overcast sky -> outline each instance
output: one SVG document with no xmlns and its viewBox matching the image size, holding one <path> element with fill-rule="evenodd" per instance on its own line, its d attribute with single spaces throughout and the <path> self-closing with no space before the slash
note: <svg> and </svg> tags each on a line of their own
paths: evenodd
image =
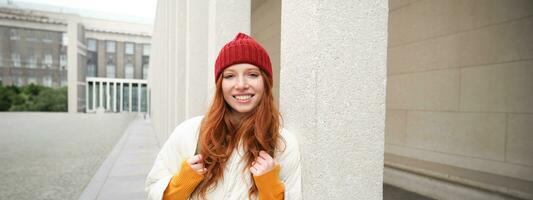
<svg viewBox="0 0 533 200">
<path fill-rule="evenodd" d="M 77 13 L 83 16 L 87 16 L 101 18 L 131 21 L 145 23 L 153 23 L 153 19 L 155 18 L 155 11 L 157 0 L 11 0 L 16 7 L 27 8 L 41 10 L 71 12 Z M 0 0 L 0 3 L 5 5 L 10 0 Z"/>
</svg>

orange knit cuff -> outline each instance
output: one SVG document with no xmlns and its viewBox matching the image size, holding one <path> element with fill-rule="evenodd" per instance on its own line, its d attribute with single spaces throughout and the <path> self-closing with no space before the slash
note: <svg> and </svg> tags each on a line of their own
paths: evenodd
<svg viewBox="0 0 533 200">
<path fill-rule="evenodd" d="M 256 185 L 258 189 L 259 195 L 259 199 L 261 200 L 272 199 L 283 199 L 284 187 L 284 186 L 279 177 L 280 168 L 281 168 L 279 164 L 278 164 L 270 171 L 262 175 L 258 176 L 253 176 Z"/>
<path fill-rule="evenodd" d="M 203 176 L 196 173 L 189 165 L 186 161 L 182 161 L 180 172 L 173 176 L 171 180 L 164 193 L 164 199 L 187 199 L 192 193 L 195 189 L 198 184 L 203 180 Z"/>
</svg>

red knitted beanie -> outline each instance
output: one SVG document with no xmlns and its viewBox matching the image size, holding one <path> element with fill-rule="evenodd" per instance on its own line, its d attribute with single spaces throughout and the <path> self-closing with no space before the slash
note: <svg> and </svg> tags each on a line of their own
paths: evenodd
<svg viewBox="0 0 533 200">
<path fill-rule="evenodd" d="M 254 65 L 265 71 L 271 81 L 272 79 L 272 71 L 271 62 L 268 54 L 264 48 L 257 42 L 251 37 L 243 33 L 238 33 L 236 37 L 231 41 L 226 44 L 220 51 L 216 60 L 215 65 L 215 83 L 218 79 L 221 72 L 226 68 L 234 64 L 247 63 Z"/>
</svg>

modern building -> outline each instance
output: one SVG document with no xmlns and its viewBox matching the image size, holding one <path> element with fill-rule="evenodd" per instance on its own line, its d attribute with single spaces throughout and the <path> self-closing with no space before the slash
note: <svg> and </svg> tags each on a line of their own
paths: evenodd
<svg viewBox="0 0 533 200">
<path fill-rule="evenodd" d="M 68 13 L 30 10 L 7 6 L 0 8 L 0 82 L 5 85 L 24 85 L 32 83 L 53 87 L 59 87 L 68 86 L 69 98 L 69 112 L 93 112 L 97 110 L 113 112 L 128 111 L 147 112 L 147 89 L 148 66 L 150 54 L 151 25 L 90 18 Z M 124 89 L 119 91 L 115 87 Z M 116 102 L 113 106 L 110 102 Z"/>
</svg>

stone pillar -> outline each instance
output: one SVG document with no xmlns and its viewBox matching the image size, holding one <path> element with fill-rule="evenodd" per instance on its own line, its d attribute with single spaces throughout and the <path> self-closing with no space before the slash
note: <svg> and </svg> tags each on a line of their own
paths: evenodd
<svg viewBox="0 0 533 200">
<path fill-rule="evenodd" d="M 79 19 L 73 17 L 68 20 L 67 31 L 68 42 L 67 47 L 67 66 L 68 72 L 67 71 L 68 94 L 68 113 L 74 113 L 78 112 L 78 34 L 78 29 Z"/>
<path fill-rule="evenodd" d="M 204 0 L 159 0 L 154 25 L 154 33 L 152 37 L 152 50 L 150 60 L 149 74 L 151 118 L 160 143 L 164 142 L 176 125 L 191 117 L 204 114 L 214 92 L 214 79 L 213 75 L 215 59 L 221 47 L 235 36 L 237 32 L 250 33 L 250 0 L 230 0 L 226 1 Z"/>
<path fill-rule="evenodd" d="M 280 105 L 286 128 L 296 134 L 299 139 L 302 158 L 302 177 L 304 199 L 382 199 L 386 77 L 387 30 L 388 0 L 370 1 L 323 1 L 313 0 L 304 2 L 287 0 L 282 2 Z"/>
<path fill-rule="evenodd" d="M 209 102 L 207 98 L 207 92 L 208 62 L 208 43 L 207 39 L 208 33 L 208 15 L 204 14 L 208 11 L 209 5 L 209 0 L 187 0 L 187 7 L 186 36 L 185 47 L 186 45 L 185 66 L 185 91 L 186 91 L 184 107 L 185 115 L 185 119 L 205 114 Z"/>
<path fill-rule="evenodd" d="M 209 0 L 208 43 L 208 77 L 207 81 L 208 85 L 207 95 L 210 102 L 215 91 L 214 86 L 214 65 L 218 54 L 223 45 L 232 39 L 238 32 L 242 32 L 248 34 L 250 33 L 251 21 L 251 0 L 224 0 L 226 1 Z"/>
</svg>

